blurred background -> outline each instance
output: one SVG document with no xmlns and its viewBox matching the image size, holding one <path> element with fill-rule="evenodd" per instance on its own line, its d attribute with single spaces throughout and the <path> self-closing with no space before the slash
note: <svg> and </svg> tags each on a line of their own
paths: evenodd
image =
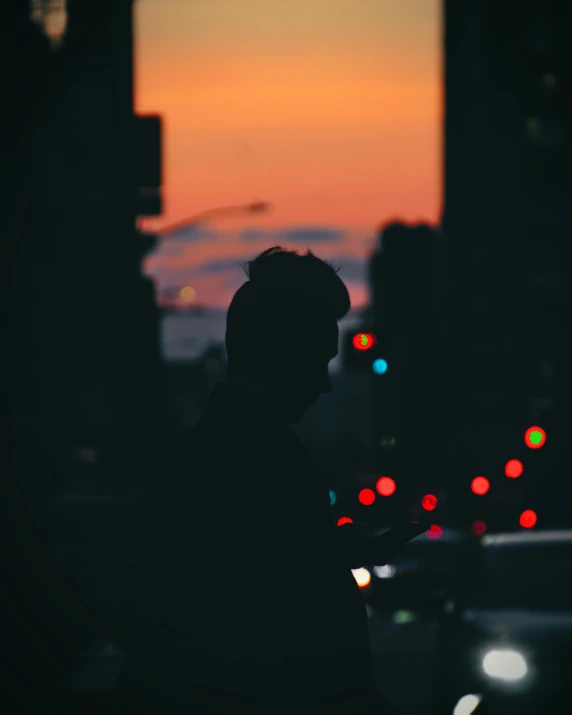
<svg viewBox="0 0 572 715">
<path fill-rule="evenodd" d="M 292 429 L 330 474 L 330 501 L 339 525 L 351 519 L 381 530 L 395 518 L 428 519 L 433 526 L 394 565 L 367 565 L 353 572 L 366 600 L 381 690 L 406 713 L 523 712 L 537 694 L 555 696 L 571 672 L 572 593 L 566 559 L 572 555 L 571 462 L 571 136 L 570 53 L 561 3 L 506 0 L 276 0 L 5 0 L 2 11 L 2 62 L 5 128 L 2 134 L 2 499 L 3 559 L 9 583 L 2 618 L 12 688 L 5 701 L 23 712 L 103 712 L 122 659 L 122 615 L 129 606 L 125 575 L 136 559 L 143 500 L 202 413 L 214 384 L 225 379 L 225 309 L 246 277 L 240 265 L 272 245 L 311 251 L 335 264 L 351 295 L 352 310 L 340 323 L 339 357 L 331 363 L 333 388 Z M 30 648 L 14 658 L 23 633 L 29 634 Z M 562 649 L 546 650 L 559 637 Z"/>
</svg>

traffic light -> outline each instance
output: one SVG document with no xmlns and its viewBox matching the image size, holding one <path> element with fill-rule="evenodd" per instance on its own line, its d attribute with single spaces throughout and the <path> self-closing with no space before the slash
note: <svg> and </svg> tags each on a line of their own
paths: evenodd
<svg viewBox="0 0 572 715">
<path fill-rule="evenodd" d="M 526 446 L 532 449 L 537 449 L 543 446 L 546 441 L 546 432 L 540 427 L 536 426 L 532 426 L 526 430 L 524 438 Z"/>
<path fill-rule="evenodd" d="M 368 331 L 356 331 L 355 329 L 346 333 L 343 338 L 342 349 L 342 361 L 345 372 L 360 372 L 374 374 L 382 376 L 388 371 L 388 363 L 386 357 L 382 354 L 383 348 L 377 335 Z"/>
<path fill-rule="evenodd" d="M 361 332 L 354 334 L 352 340 L 352 344 L 355 349 L 359 352 L 364 352 L 373 348 L 377 341 L 374 335 L 370 333 Z"/>
</svg>

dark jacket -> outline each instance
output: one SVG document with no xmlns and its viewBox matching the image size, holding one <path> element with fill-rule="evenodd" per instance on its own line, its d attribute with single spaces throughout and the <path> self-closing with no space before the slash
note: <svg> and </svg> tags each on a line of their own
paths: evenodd
<svg viewBox="0 0 572 715">
<path fill-rule="evenodd" d="M 296 708 L 375 689 L 365 603 L 350 568 L 358 566 L 360 537 L 346 527 L 336 527 L 324 476 L 294 433 L 274 415 L 268 404 L 224 383 L 216 384 L 199 424 L 193 428 L 180 459 L 172 460 L 150 502 L 144 555 L 135 578 L 127 655 L 117 689 L 125 700 L 162 708 L 191 703 L 197 688 L 264 705 L 279 713 L 279 706 Z"/>
</svg>

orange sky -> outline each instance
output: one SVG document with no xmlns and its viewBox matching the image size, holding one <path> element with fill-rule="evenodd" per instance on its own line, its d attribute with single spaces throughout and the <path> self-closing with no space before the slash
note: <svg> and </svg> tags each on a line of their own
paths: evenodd
<svg viewBox="0 0 572 715">
<path fill-rule="evenodd" d="M 230 256 L 244 261 L 274 243 L 271 232 L 277 229 L 315 228 L 345 231 L 342 242 L 313 244 L 310 240 L 287 247 L 310 248 L 325 259 L 341 254 L 365 260 L 364 231 L 373 235 L 378 224 L 395 216 L 438 223 L 441 209 L 441 32 L 440 2 L 433 0 L 238 0 L 138 0 L 135 4 L 135 108 L 138 113 L 161 113 L 164 124 L 164 215 L 143 224 L 151 231 L 210 208 L 266 200 L 274 207 L 268 214 L 215 221 L 208 228 L 220 233 L 217 240 L 197 240 L 181 259 L 194 265 Z M 203 284 L 192 282 L 206 302 L 225 302 L 229 280 L 217 283 L 213 275 Z M 267 230 L 268 239 L 246 244 L 236 236 L 247 228 Z M 150 273 L 160 256 L 160 252 L 147 261 Z M 169 279 L 155 270 L 161 284 Z"/>
</svg>

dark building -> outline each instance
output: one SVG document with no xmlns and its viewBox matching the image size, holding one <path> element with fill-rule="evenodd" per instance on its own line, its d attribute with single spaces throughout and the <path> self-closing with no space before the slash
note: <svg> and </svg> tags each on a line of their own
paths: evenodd
<svg viewBox="0 0 572 715">
<path fill-rule="evenodd" d="M 448 385 L 445 414 L 448 418 L 445 449 L 449 487 L 468 513 L 475 507 L 468 486 L 473 475 L 486 475 L 498 493 L 503 493 L 510 503 L 500 500 L 497 511 L 503 527 L 519 526 L 515 509 L 539 507 L 545 524 L 567 521 L 555 495 L 572 497 L 565 473 L 571 462 L 569 448 L 571 388 L 569 367 L 572 357 L 570 288 L 571 284 L 572 173 L 570 69 L 572 65 L 564 3 L 496 0 L 444 1 L 445 77 L 445 198 L 442 224 L 446 243 L 446 312 L 449 336 L 445 351 Z M 524 445 L 525 428 L 537 424 L 547 430 L 546 446 L 533 452 Z M 506 480 L 503 467 L 509 458 L 523 459 L 525 470 L 521 480 Z"/>
<path fill-rule="evenodd" d="M 0 613 L 2 661 L 8 664 L 3 684 L 3 700 L 22 712 L 78 712 L 68 694 L 59 702 L 62 685 L 85 667 L 96 643 L 121 638 L 123 577 L 135 546 L 126 536 L 135 532 L 130 502 L 105 498 L 135 489 L 152 469 L 159 396 L 159 328 L 154 286 L 141 272 L 140 261 L 156 240 L 136 231 L 136 216 L 160 213 L 160 123 L 157 117 L 136 118 L 133 111 L 132 0 L 78 0 L 38 2 L 7 0 L 3 3 L 0 50 L 4 127 L 0 137 L 3 221 L 1 275 L 2 334 L 0 415 L 2 434 L 1 488 L 2 572 L 7 574 Z M 96 710 L 107 710 L 95 704 L 93 691 L 86 696 Z"/>
<path fill-rule="evenodd" d="M 372 301 L 371 329 L 378 342 L 377 353 L 386 363 L 373 381 L 374 399 L 374 429 L 379 471 L 395 479 L 398 486 L 395 500 L 404 511 L 420 502 L 426 490 L 439 491 L 442 485 L 440 446 L 441 415 L 440 407 L 442 323 L 441 318 L 441 241 L 439 231 L 425 224 L 409 226 L 395 221 L 380 229 L 379 247 L 370 258 L 369 273 Z"/>
<path fill-rule="evenodd" d="M 8 79 L 3 91 L 9 124 L 2 137 L 4 198 L 11 197 L 4 211 L 6 280 L 2 282 L 5 325 L 4 416 L 14 450 L 11 469 L 20 470 L 26 459 L 37 450 L 46 472 L 22 476 L 23 483 L 32 477 L 34 490 L 62 488 L 75 469 L 69 458 L 75 447 L 97 446 L 103 470 L 95 487 L 114 491 L 117 481 L 136 470 L 125 470 L 123 451 L 133 456 L 132 443 L 145 441 L 136 435 L 154 428 L 158 410 L 159 348 L 158 319 L 153 284 L 141 274 L 140 259 L 153 245 L 153 237 L 142 237 L 136 230 L 136 216 L 160 213 L 160 126 L 158 117 L 135 117 L 133 110 L 132 0 L 76 0 L 42 3 L 10 0 L 3 9 L 3 67 Z M 53 463 L 55 485 L 47 476 Z M 58 29 L 59 42 L 52 35 Z"/>
</svg>

